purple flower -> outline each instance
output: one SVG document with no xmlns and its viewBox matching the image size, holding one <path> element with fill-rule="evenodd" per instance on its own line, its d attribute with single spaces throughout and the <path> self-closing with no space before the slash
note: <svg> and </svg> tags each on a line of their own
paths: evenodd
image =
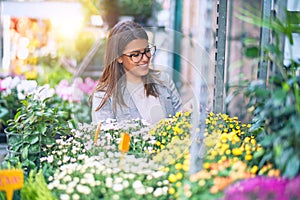
<svg viewBox="0 0 300 200">
<path fill-rule="evenodd" d="M 243 180 L 238 182 L 226 189 L 225 194 L 224 200 L 232 200 L 236 199 L 243 200 L 252 200 L 256 199 L 263 200 L 288 200 L 287 196 L 285 193 L 285 189 L 288 182 L 288 180 L 286 179 L 273 177 L 269 177 L 257 176 L 258 177 Z"/>
<path fill-rule="evenodd" d="M 285 195 L 287 196 L 289 200 L 295 200 L 300 199 L 300 176 L 297 176 L 297 177 L 291 180 L 287 183 L 285 191 Z"/>
</svg>

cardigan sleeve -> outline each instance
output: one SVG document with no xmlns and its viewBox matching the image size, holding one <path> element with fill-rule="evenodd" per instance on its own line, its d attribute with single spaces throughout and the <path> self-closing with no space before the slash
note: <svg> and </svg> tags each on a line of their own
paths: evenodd
<svg viewBox="0 0 300 200">
<path fill-rule="evenodd" d="M 100 121 L 105 121 L 105 120 L 110 118 L 113 119 L 115 118 L 114 113 L 112 107 L 111 99 L 109 98 L 108 100 L 100 110 L 96 111 L 96 109 L 100 104 L 103 98 L 105 93 L 103 92 L 95 92 L 92 99 L 92 121 L 93 123 L 97 123 Z"/>
<path fill-rule="evenodd" d="M 166 87 L 167 87 L 168 91 L 170 94 L 171 101 L 173 109 L 173 113 L 171 114 L 175 115 L 178 112 L 182 111 L 182 101 L 178 91 L 171 77 L 165 72 L 161 72 L 161 77 L 160 77 L 163 82 L 164 82 Z"/>
</svg>

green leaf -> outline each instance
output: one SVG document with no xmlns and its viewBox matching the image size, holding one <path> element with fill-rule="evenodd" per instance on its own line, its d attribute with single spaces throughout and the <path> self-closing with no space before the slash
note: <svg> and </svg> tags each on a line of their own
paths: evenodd
<svg viewBox="0 0 300 200">
<path fill-rule="evenodd" d="M 257 159 L 264 155 L 265 151 L 264 149 L 259 150 L 261 151 L 256 151 L 253 155 L 253 159 Z"/>
<path fill-rule="evenodd" d="M 29 154 L 33 153 L 37 153 L 40 152 L 40 144 L 39 143 L 35 143 L 37 144 L 30 145 L 29 150 Z"/>
<path fill-rule="evenodd" d="M 28 156 L 28 150 L 29 146 L 25 146 L 22 150 L 21 154 L 22 160 L 27 160 Z"/>
<path fill-rule="evenodd" d="M 39 140 L 39 135 L 35 135 L 31 137 L 30 145 L 31 144 L 32 145 L 38 142 Z"/>
<path fill-rule="evenodd" d="M 8 143 L 9 145 L 13 145 L 19 143 L 22 139 L 22 135 L 12 134 L 8 134 Z"/>
<path fill-rule="evenodd" d="M 252 47 L 246 47 L 245 50 L 245 55 L 249 58 L 258 58 L 259 56 L 259 48 L 255 46 L 250 46 Z"/>
<path fill-rule="evenodd" d="M 51 144 L 55 143 L 55 139 L 51 137 L 46 136 L 42 136 L 42 143 L 48 145 L 53 145 Z"/>
<path fill-rule="evenodd" d="M 299 172 L 300 165 L 300 161 L 299 157 L 295 154 L 291 157 L 292 158 L 288 160 L 286 167 L 284 171 L 283 176 L 290 178 L 292 178 L 296 176 Z"/>
</svg>

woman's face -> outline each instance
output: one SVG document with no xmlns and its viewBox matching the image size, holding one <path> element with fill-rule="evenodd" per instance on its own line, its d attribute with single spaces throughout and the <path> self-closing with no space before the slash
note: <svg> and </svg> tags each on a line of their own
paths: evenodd
<svg viewBox="0 0 300 200">
<path fill-rule="evenodd" d="M 145 54 L 145 50 L 148 46 L 148 41 L 145 39 L 135 39 L 126 45 L 125 49 L 122 56 L 118 58 L 118 62 L 123 64 L 124 69 L 126 73 L 126 77 L 128 81 L 135 82 L 139 82 L 142 80 L 141 77 L 147 75 L 149 71 L 150 58 L 148 58 Z"/>
</svg>

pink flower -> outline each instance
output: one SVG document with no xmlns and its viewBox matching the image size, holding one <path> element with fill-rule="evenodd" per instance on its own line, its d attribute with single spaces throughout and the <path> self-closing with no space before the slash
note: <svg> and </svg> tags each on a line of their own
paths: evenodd
<svg viewBox="0 0 300 200">
<path fill-rule="evenodd" d="M 5 88 L 1 86 L 2 79 L 0 79 L 0 91 L 6 90 L 5 89 Z"/>
</svg>

